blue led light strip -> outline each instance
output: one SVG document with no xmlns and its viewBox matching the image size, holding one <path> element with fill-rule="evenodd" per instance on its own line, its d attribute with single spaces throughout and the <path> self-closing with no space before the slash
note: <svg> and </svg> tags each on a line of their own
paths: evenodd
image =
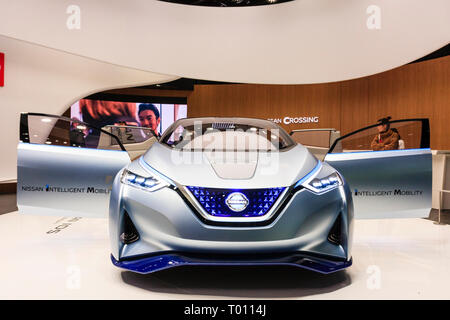
<svg viewBox="0 0 450 320">
<path fill-rule="evenodd" d="M 295 184 L 294 187 L 295 188 L 301 185 L 307 180 L 313 176 L 321 169 L 322 165 L 321 161 L 318 161 L 315 167 L 306 175 Z"/>
<path fill-rule="evenodd" d="M 139 159 L 139 163 L 140 163 L 142 167 L 154 175 L 155 175 L 169 183 L 170 185 L 175 186 L 177 185 L 169 178 L 155 169 L 150 166 L 150 165 L 146 163 L 143 156 L 142 155 Z"/>
</svg>

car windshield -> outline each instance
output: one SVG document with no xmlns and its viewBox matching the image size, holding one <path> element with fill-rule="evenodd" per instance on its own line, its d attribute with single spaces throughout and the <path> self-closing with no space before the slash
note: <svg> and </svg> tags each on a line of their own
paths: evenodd
<svg viewBox="0 0 450 320">
<path fill-rule="evenodd" d="M 271 121 L 257 119 L 235 118 L 191 118 L 179 120 L 171 125 L 164 133 L 159 142 L 172 148 L 185 151 L 268 151 L 277 151 L 285 149 L 296 144 L 283 129 Z"/>
</svg>

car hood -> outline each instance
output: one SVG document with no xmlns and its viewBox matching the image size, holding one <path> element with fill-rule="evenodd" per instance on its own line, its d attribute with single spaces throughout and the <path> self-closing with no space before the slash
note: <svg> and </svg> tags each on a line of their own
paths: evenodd
<svg viewBox="0 0 450 320">
<path fill-rule="evenodd" d="M 156 170 L 177 183 L 186 186 L 196 186 L 216 188 L 263 188 L 291 186 L 314 169 L 318 160 L 303 146 L 297 145 L 285 151 L 277 152 L 191 152 L 172 149 L 159 143 L 155 143 L 142 157 L 131 164 L 131 169 L 139 164 L 142 160 Z"/>
</svg>

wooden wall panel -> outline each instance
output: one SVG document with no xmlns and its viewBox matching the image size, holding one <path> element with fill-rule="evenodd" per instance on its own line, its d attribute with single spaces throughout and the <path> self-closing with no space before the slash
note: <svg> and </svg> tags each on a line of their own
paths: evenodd
<svg viewBox="0 0 450 320">
<path fill-rule="evenodd" d="M 193 92 L 188 95 L 188 117 L 211 116 L 239 116 L 243 117 L 274 118 L 309 116 L 319 116 L 319 123 L 281 125 L 288 130 L 306 128 L 335 128 L 341 130 L 342 135 L 359 128 L 375 123 L 377 119 L 390 115 L 393 119 L 426 117 L 430 119 L 431 129 L 431 148 L 450 150 L 450 56 L 407 65 L 382 73 L 368 77 L 341 82 L 309 85 L 268 85 L 246 84 L 214 85 L 196 85 Z"/>
<path fill-rule="evenodd" d="M 311 123 L 283 125 L 287 130 L 302 128 L 323 128 L 335 125 L 335 120 L 339 118 L 340 110 L 339 83 L 333 84 L 305 85 L 301 86 L 289 85 L 256 85 L 252 84 L 208 85 L 196 85 L 194 90 L 188 98 L 188 113 L 189 117 L 206 116 L 229 116 L 252 117 L 267 119 L 282 119 L 287 116 L 292 117 L 319 116 L 319 123 Z"/>
<path fill-rule="evenodd" d="M 369 113 L 377 117 L 381 117 L 387 115 L 391 115 L 394 119 L 399 118 L 404 118 L 425 117 L 430 119 L 431 133 L 431 144 L 433 149 L 450 149 L 450 72 L 450 56 L 442 58 L 409 65 L 376 75 L 369 77 Z"/>
<path fill-rule="evenodd" d="M 373 117 L 369 114 L 368 105 L 369 83 L 367 78 L 340 82 L 340 92 L 341 98 L 340 102 L 341 108 L 340 119 L 340 123 L 339 127 L 342 135 L 349 133 L 362 127 L 373 123 Z"/>
</svg>

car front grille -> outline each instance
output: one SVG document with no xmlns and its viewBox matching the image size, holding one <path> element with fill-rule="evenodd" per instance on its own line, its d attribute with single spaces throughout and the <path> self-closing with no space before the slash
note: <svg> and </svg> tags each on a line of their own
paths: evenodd
<svg viewBox="0 0 450 320">
<path fill-rule="evenodd" d="M 286 187 L 255 189 L 231 189 L 209 188 L 190 186 L 185 187 L 190 191 L 191 195 L 200 205 L 203 210 L 209 215 L 217 217 L 261 217 L 267 214 L 271 209 L 283 193 Z"/>
</svg>

